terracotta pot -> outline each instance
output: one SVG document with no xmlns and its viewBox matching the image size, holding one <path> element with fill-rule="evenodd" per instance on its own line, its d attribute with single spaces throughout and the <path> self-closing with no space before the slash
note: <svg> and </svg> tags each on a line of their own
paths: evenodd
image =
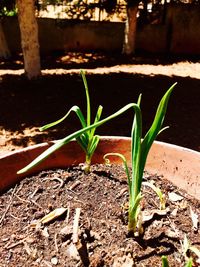
<svg viewBox="0 0 200 267">
<path fill-rule="evenodd" d="M 186 190 L 191 195 L 200 200 L 200 153 L 192 150 L 177 146 L 161 142 L 154 142 L 148 157 L 146 166 L 146 170 L 153 174 L 157 174 L 163 176 L 182 189 Z M 63 167 L 84 162 L 84 155 L 81 149 L 74 140 L 57 151 L 40 164 L 27 173 L 21 175 L 17 175 L 16 172 L 27 165 L 29 163 L 38 155 L 49 147 L 53 143 L 44 143 L 32 146 L 0 157 L 0 192 L 2 192 L 13 185 L 24 177 L 26 176 L 42 170 L 58 167 Z M 102 137 L 98 147 L 93 158 L 93 163 L 103 163 L 103 154 L 110 152 L 118 152 L 123 154 L 127 159 L 130 164 L 130 138 L 122 137 Z M 117 157 L 113 157 L 113 161 L 117 163 L 121 162 Z"/>
</svg>

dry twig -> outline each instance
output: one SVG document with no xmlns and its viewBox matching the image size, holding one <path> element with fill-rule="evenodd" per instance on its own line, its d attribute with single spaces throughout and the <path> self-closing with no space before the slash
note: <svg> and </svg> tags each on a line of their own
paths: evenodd
<svg viewBox="0 0 200 267">
<path fill-rule="evenodd" d="M 73 229 L 72 240 L 74 244 L 78 243 L 78 238 L 79 222 L 80 214 L 81 210 L 80 208 L 76 208 L 76 210 L 74 220 Z"/>
</svg>

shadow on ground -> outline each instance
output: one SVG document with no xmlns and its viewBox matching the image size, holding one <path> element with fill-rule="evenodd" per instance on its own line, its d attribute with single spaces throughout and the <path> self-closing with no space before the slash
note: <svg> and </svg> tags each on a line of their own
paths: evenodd
<svg viewBox="0 0 200 267">
<path fill-rule="evenodd" d="M 64 115 L 71 106 L 78 105 L 85 111 L 85 100 L 84 89 L 81 77 L 77 74 L 57 75 L 49 75 L 45 74 L 40 78 L 31 82 L 26 80 L 23 76 L 17 75 L 3 75 L 0 82 L 0 138 L 4 138 L 5 142 L 1 141 L 1 147 L 8 145 L 19 147 L 43 141 L 61 138 L 75 130 L 80 128 L 80 124 L 74 114 L 59 126 L 47 133 L 40 133 L 36 128 L 53 121 Z M 138 75 L 121 73 L 113 74 L 106 75 L 100 74 L 91 74 L 87 76 L 90 92 L 92 105 L 94 114 L 99 104 L 103 106 L 103 117 L 116 111 L 127 103 L 136 102 L 139 93 L 142 93 L 143 131 L 145 132 L 151 123 L 159 100 L 164 93 L 174 82 L 178 82 L 170 101 L 165 123 L 171 127 L 161 134 L 158 139 L 167 142 L 186 147 L 200 151 L 200 107 L 199 103 L 200 95 L 200 80 L 189 78 L 161 76 L 163 75 L 152 76 Z M 130 131 L 134 112 L 130 111 L 124 115 L 103 126 L 98 129 L 98 133 L 104 135 L 109 135 L 130 136 Z"/>
<path fill-rule="evenodd" d="M 95 53 L 83 53 L 71 52 L 65 53 L 62 51 L 55 51 L 48 55 L 41 56 L 41 65 L 42 69 L 54 69 L 59 68 L 68 69 L 74 69 L 87 68 L 94 69 L 100 67 L 111 67 L 117 65 L 129 64 L 134 65 L 140 65 L 145 64 L 156 65 L 160 64 L 165 66 L 170 64 L 182 62 L 191 62 L 195 63 L 199 62 L 199 56 L 188 56 L 159 55 L 141 54 L 139 53 L 135 56 L 126 56 L 119 53 Z M 8 59 L 0 61 L 0 69 L 19 70 L 17 69 L 23 68 L 23 58 L 22 54 L 17 54 Z"/>
</svg>

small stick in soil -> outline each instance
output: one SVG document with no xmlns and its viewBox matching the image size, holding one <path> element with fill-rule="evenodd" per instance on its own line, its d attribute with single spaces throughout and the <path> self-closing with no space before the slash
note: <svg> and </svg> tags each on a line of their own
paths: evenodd
<svg viewBox="0 0 200 267">
<path fill-rule="evenodd" d="M 60 182 L 60 186 L 59 184 L 58 188 L 62 188 L 64 184 L 64 182 L 61 178 L 55 177 L 51 178 L 44 178 L 43 181 L 49 180 L 52 181 L 56 180 Z M 58 185 L 54 186 L 54 189 L 58 187 L 56 186 Z"/>
<path fill-rule="evenodd" d="M 38 191 L 40 187 L 38 186 L 35 190 L 30 196 L 31 197 L 28 197 L 32 199 Z"/>
<path fill-rule="evenodd" d="M 17 184 L 14 188 L 10 197 L 10 200 L 2 216 L 0 220 L 0 226 L 3 221 L 8 211 L 12 204 L 14 195 L 16 191 L 17 187 Z"/>
<path fill-rule="evenodd" d="M 43 210 L 43 207 L 40 205 L 35 201 L 31 199 L 31 202 L 35 205 L 42 210 Z"/>
<path fill-rule="evenodd" d="M 30 204 L 31 202 L 27 200 L 23 199 L 16 194 L 13 195 L 19 199 L 17 200 L 21 200 L 19 201 Z"/>
<path fill-rule="evenodd" d="M 79 222 L 80 214 L 81 210 L 80 208 L 76 208 L 75 216 L 74 218 L 73 231 L 72 240 L 74 244 L 78 243 L 78 238 Z"/>
<path fill-rule="evenodd" d="M 54 238 L 55 248 L 56 252 L 59 252 L 57 241 L 57 235 L 59 234 L 55 233 Z"/>
<path fill-rule="evenodd" d="M 72 241 L 74 245 L 75 245 L 80 257 L 82 262 L 85 267 L 88 267 L 89 265 L 89 260 L 87 248 L 84 238 L 81 236 L 80 240 L 78 235 L 79 225 L 79 221 L 81 209 L 80 208 L 76 208 L 76 212 L 75 214 L 73 228 Z"/>
<path fill-rule="evenodd" d="M 73 184 L 71 185 L 69 189 L 72 190 L 73 190 L 80 184 L 82 183 L 78 180 Z"/>
<path fill-rule="evenodd" d="M 66 219 L 65 220 L 67 225 L 69 223 L 70 209 L 70 204 L 67 211 Z"/>
<path fill-rule="evenodd" d="M 28 238 L 26 237 L 22 239 L 15 243 L 11 244 L 10 243 L 5 245 L 4 249 L 5 248 L 6 249 L 10 249 L 15 247 L 19 245 L 24 243 L 24 241 Z"/>
</svg>

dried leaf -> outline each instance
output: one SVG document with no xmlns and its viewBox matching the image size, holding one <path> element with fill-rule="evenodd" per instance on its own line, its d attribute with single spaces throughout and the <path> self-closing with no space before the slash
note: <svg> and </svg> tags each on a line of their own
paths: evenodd
<svg viewBox="0 0 200 267">
<path fill-rule="evenodd" d="M 147 210 L 143 211 L 142 215 L 143 219 L 142 218 L 143 223 L 148 221 L 152 220 L 155 215 L 164 216 L 168 213 L 169 210 L 167 209 L 163 210 L 157 209 L 153 210 L 149 210 L 151 211 Z"/>
<path fill-rule="evenodd" d="M 173 192 L 169 192 L 171 193 L 168 193 L 169 200 L 173 202 L 175 202 L 183 200 L 183 197 Z"/>
<path fill-rule="evenodd" d="M 60 207 L 62 208 L 57 208 L 48 214 L 44 216 L 44 217 L 39 220 L 39 222 L 44 224 L 47 223 L 48 223 L 62 215 L 67 211 L 67 208 L 66 208 Z"/>
</svg>

